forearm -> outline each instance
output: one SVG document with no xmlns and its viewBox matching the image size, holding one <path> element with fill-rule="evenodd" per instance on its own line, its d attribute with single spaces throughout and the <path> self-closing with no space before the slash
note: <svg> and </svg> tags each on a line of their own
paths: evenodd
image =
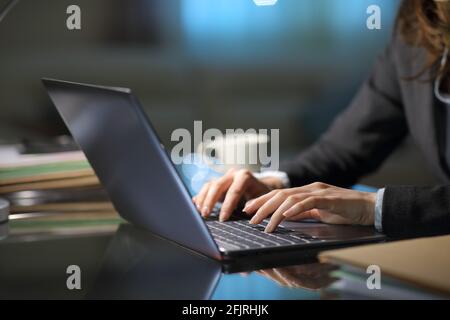
<svg viewBox="0 0 450 320">
<path fill-rule="evenodd" d="M 300 154 L 296 159 L 282 164 L 281 169 L 288 173 L 292 186 L 298 186 L 318 181 L 343 187 L 350 187 L 363 176 L 376 170 L 399 144 L 405 136 L 408 130 L 403 107 L 403 103 L 395 59 L 397 40 L 393 42 L 377 60 L 371 74 L 362 86 L 348 108 L 338 116 L 324 135 L 312 146 Z"/>
<path fill-rule="evenodd" d="M 362 168 L 358 168 L 356 164 L 352 166 L 352 161 L 349 157 L 345 155 L 346 151 L 333 144 L 323 139 L 322 139 L 303 152 L 297 157 L 290 161 L 282 163 L 281 170 L 287 173 L 292 186 L 299 186 L 317 182 L 322 182 L 343 187 L 349 187 L 357 182 Z"/>
<path fill-rule="evenodd" d="M 445 186 L 427 187 L 399 186 L 397 187 L 386 187 L 384 194 L 382 208 L 382 227 L 383 233 L 393 237 L 409 237 L 437 235 L 450 233 L 450 185 Z"/>
</svg>

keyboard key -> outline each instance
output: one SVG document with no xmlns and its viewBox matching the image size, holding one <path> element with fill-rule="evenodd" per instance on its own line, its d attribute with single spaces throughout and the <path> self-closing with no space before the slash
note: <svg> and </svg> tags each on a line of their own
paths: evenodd
<svg viewBox="0 0 450 320">
<path fill-rule="evenodd" d="M 222 223 L 217 221 L 208 221 L 207 224 L 213 236 L 220 248 L 228 250 L 251 249 L 294 245 L 302 243 L 320 242 L 323 241 L 315 237 L 299 233 L 280 226 L 277 229 L 274 233 L 265 233 L 264 230 L 267 225 L 267 221 L 255 226 L 256 225 L 251 225 L 246 221 L 239 220 L 241 221 L 230 221 Z"/>
</svg>

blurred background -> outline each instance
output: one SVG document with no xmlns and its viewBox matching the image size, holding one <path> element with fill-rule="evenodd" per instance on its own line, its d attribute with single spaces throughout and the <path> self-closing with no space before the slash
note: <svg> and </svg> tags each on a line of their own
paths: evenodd
<svg viewBox="0 0 450 320">
<path fill-rule="evenodd" d="M 29 139 L 44 139 L 67 133 L 66 129 L 40 83 L 40 77 L 51 77 L 74 81 L 133 88 L 164 142 L 170 146 L 170 134 L 177 128 L 193 129 L 193 120 L 203 120 L 204 128 L 280 128 L 281 158 L 287 158 L 311 144 L 328 126 L 337 113 L 346 107 L 370 70 L 374 60 L 389 40 L 399 0 L 279 0 L 275 6 L 259 7 L 249 0 L 23 0 L 13 9 L 0 26 L 0 141 L 7 142 Z M 375 186 L 390 184 L 430 184 L 434 181 L 412 143 L 406 142 L 376 174 L 366 177 L 362 182 Z M 82 12 L 82 30 L 72 32 L 66 28 L 66 8 L 72 4 L 80 5 Z M 366 29 L 366 8 L 371 4 L 380 5 L 382 12 L 382 30 Z M 1 7 L 7 2 L 0 0 Z"/>
</svg>

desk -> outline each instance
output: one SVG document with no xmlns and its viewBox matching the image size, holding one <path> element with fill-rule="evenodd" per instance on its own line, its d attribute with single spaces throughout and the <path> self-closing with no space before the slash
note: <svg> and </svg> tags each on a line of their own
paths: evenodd
<svg viewBox="0 0 450 320">
<path fill-rule="evenodd" d="M 315 263 L 313 259 L 307 262 L 300 256 L 287 260 L 271 260 L 281 265 L 289 265 L 279 268 L 266 268 L 262 271 L 257 264 L 246 263 L 248 271 L 233 273 L 233 267 L 205 257 L 156 236 L 147 231 L 124 222 L 114 213 L 90 214 L 64 214 L 20 216 L 9 222 L 9 235 L 0 242 L 0 299 L 38 298 L 43 299 L 221 299 L 310 299 L 329 298 L 328 294 L 319 290 L 334 281 L 327 275 L 332 266 Z M 81 290 L 68 290 L 66 284 L 67 277 L 66 270 L 69 265 L 78 265 L 81 270 Z"/>
</svg>

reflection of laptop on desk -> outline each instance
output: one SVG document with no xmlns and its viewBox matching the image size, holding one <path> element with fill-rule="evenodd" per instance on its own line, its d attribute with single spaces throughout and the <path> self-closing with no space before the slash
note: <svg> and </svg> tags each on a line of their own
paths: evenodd
<svg viewBox="0 0 450 320">
<path fill-rule="evenodd" d="M 102 260 L 102 265 L 93 285 L 89 289 L 88 299 L 170 299 L 183 300 L 188 299 L 199 300 L 210 299 L 222 274 L 220 262 L 213 260 L 158 237 L 142 228 L 125 223 L 120 225 L 116 233 L 109 243 Z"/>
<path fill-rule="evenodd" d="M 349 226 L 332 226 L 315 223 L 284 223 L 274 234 L 267 234 L 262 231 L 264 224 L 259 226 L 250 226 L 247 221 L 233 221 L 222 223 L 215 221 L 203 221 L 173 164 L 138 102 L 129 89 L 80 84 L 56 80 L 44 79 L 44 83 L 52 100 L 107 191 L 115 207 L 123 218 L 147 229 L 159 235 L 209 256 L 219 259 L 245 254 L 346 244 L 382 240 L 384 236 L 375 232 L 372 228 Z"/>
</svg>

